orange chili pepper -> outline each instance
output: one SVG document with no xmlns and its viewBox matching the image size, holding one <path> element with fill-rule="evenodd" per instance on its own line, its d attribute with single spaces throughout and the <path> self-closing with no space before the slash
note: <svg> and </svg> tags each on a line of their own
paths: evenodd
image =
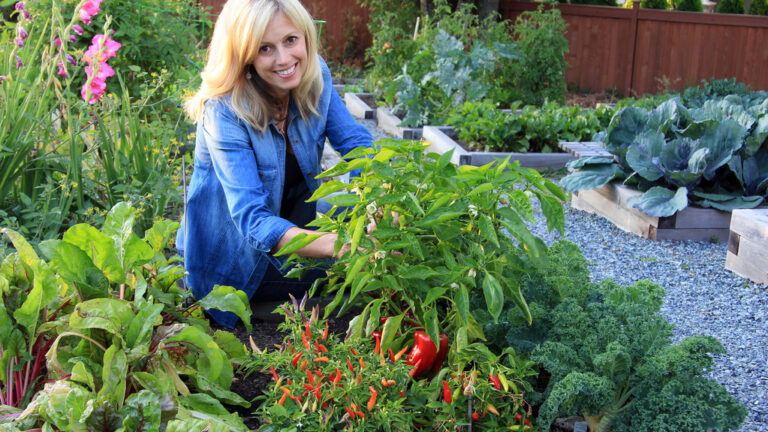
<svg viewBox="0 0 768 432">
<path fill-rule="evenodd" d="M 359 361 L 361 369 L 364 369 L 365 367 L 365 363 L 362 357 L 360 357 Z"/>
<path fill-rule="evenodd" d="M 354 373 L 354 369 L 351 362 L 349 358 L 347 358 L 347 362 L 349 370 Z"/>
<path fill-rule="evenodd" d="M 295 367 L 298 363 L 299 359 L 302 357 L 303 353 L 304 352 L 299 352 L 301 353 L 296 354 L 292 360 L 291 363 L 291 365 Z"/>
<path fill-rule="evenodd" d="M 367 407 L 368 411 L 372 411 L 374 407 L 377 397 L 377 392 L 373 386 L 369 386 L 369 391 L 371 392 L 371 396 L 368 401 L 367 403 Z"/>
<path fill-rule="evenodd" d="M 325 328 L 322 335 L 322 340 L 327 340 L 329 331 L 329 326 L 327 321 L 325 324 Z"/>
<path fill-rule="evenodd" d="M 314 376 L 312 372 L 308 369 L 305 371 L 307 372 L 308 380 L 310 384 L 314 384 Z"/>
<path fill-rule="evenodd" d="M 301 370 L 304 370 L 306 367 L 307 363 L 307 359 L 304 359 L 300 367 Z"/>
<path fill-rule="evenodd" d="M 395 354 L 394 359 L 394 361 L 396 361 L 400 359 L 405 353 L 408 349 L 409 348 L 406 344 L 406 346 L 402 348 L 399 352 Z"/>
<path fill-rule="evenodd" d="M 341 373 L 338 367 L 337 367 L 335 372 L 336 374 L 332 380 L 333 384 L 337 384 L 341 379 Z"/>
<path fill-rule="evenodd" d="M 381 383 L 383 387 L 387 387 L 388 386 L 388 382 L 385 377 L 384 379 L 382 376 L 381 381 Z"/>
<path fill-rule="evenodd" d="M 313 360 L 315 362 L 327 362 L 329 361 L 328 357 L 324 356 L 320 356 L 322 357 L 318 357 Z"/>
<path fill-rule="evenodd" d="M 279 381 L 278 375 L 277 375 L 276 371 L 273 366 L 270 366 L 270 368 L 273 378 L 277 384 L 278 380 Z"/>
<path fill-rule="evenodd" d="M 320 344 L 316 339 L 316 346 L 319 352 L 328 352 L 328 349 L 322 344 Z"/>
</svg>

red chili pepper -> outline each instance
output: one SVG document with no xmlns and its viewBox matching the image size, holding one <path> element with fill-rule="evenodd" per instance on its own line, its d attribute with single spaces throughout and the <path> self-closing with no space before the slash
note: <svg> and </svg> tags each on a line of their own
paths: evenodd
<svg viewBox="0 0 768 432">
<path fill-rule="evenodd" d="M 404 390 L 400 390 L 399 393 L 401 398 L 404 398 L 405 396 Z"/>
<path fill-rule="evenodd" d="M 309 344 L 308 339 L 305 334 L 302 334 L 302 342 L 305 349 L 310 349 L 310 345 Z"/>
<path fill-rule="evenodd" d="M 375 354 L 379 354 L 380 350 L 381 340 L 381 332 L 379 331 L 375 331 L 372 333 L 372 337 L 373 337 L 375 341 L 375 345 L 374 352 Z"/>
<path fill-rule="evenodd" d="M 332 380 L 333 384 L 337 384 L 341 379 L 341 373 L 338 367 L 336 367 L 336 371 L 335 372 L 336 374 Z"/>
<path fill-rule="evenodd" d="M 419 370 L 422 361 L 423 360 L 419 359 L 414 366 L 414 368 L 409 372 L 409 376 L 412 378 L 414 378 Z"/>
<path fill-rule="evenodd" d="M 355 413 L 358 417 L 363 418 L 365 417 L 364 413 L 361 411 L 357 410 L 356 412 L 355 410 Z"/>
<path fill-rule="evenodd" d="M 393 362 L 395 362 L 395 356 L 392 349 L 390 348 L 387 350 L 389 351 L 390 359 Z"/>
<path fill-rule="evenodd" d="M 299 359 L 302 357 L 303 353 L 304 352 L 299 352 L 299 353 L 295 355 L 291 362 L 291 364 L 294 368 L 298 363 Z"/>
<path fill-rule="evenodd" d="M 319 343 L 316 340 L 316 346 L 319 352 L 328 352 L 328 350 L 323 344 Z"/>
<path fill-rule="evenodd" d="M 322 335 L 322 339 L 323 341 L 327 340 L 329 331 L 329 326 L 327 321 L 325 324 L 325 328 Z"/>
<path fill-rule="evenodd" d="M 416 377 L 429 370 L 434 363 L 437 352 L 437 348 L 428 335 L 424 331 L 420 330 L 414 334 L 414 345 L 409 354 L 406 360 L 406 364 L 416 366 L 415 371 L 412 371 L 413 377 Z"/>
<path fill-rule="evenodd" d="M 350 407 L 345 407 L 346 410 L 348 414 L 351 419 L 354 419 L 355 415 L 354 411 L 349 408 Z"/>
<path fill-rule="evenodd" d="M 400 351 L 394 355 L 394 360 L 392 361 L 398 361 L 405 353 L 409 348 L 406 344 Z"/>
<path fill-rule="evenodd" d="M 307 359 L 304 359 L 301 364 L 300 369 L 303 370 L 306 368 L 307 364 Z"/>
<path fill-rule="evenodd" d="M 353 355 L 357 356 L 359 355 L 357 351 L 353 348 L 352 347 L 351 345 L 350 347 L 349 347 L 351 351 L 353 354 Z"/>
<path fill-rule="evenodd" d="M 279 378 L 276 372 L 276 371 L 273 366 L 270 366 L 270 368 L 273 378 L 277 384 Z"/>
<path fill-rule="evenodd" d="M 502 388 L 500 380 L 498 376 L 499 375 L 493 375 L 489 374 L 489 378 L 495 388 L 500 391 Z"/>
<path fill-rule="evenodd" d="M 481 418 L 480 417 L 479 413 L 475 412 L 473 412 L 471 417 L 473 421 L 477 421 Z"/>
<path fill-rule="evenodd" d="M 446 334 L 440 334 L 439 339 L 439 344 L 440 346 L 435 358 L 435 360 L 431 368 L 431 372 L 436 375 L 441 368 L 449 350 L 449 340 Z"/>
<path fill-rule="evenodd" d="M 308 378 L 308 380 L 310 384 L 314 384 L 315 381 L 313 373 L 308 369 L 306 371 Z"/>
<path fill-rule="evenodd" d="M 515 419 L 518 423 L 521 422 L 522 417 L 521 414 L 517 414 L 515 417 Z M 524 418 L 524 423 L 522 423 L 526 426 L 529 426 L 530 424 L 529 420 L 526 418 L 525 420 Z"/>
<path fill-rule="evenodd" d="M 305 325 L 305 331 L 306 339 L 311 340 L 310 323 L 310 321 L 308 320 Z"/>
<path fill-rule="evenodd" d="M 445 401 L 446 402 L 450 404 L 451 402 L 452 404 L 452 394 L 448 383 L 444 380 L 442 381 L 443 387 L 443 397 Z"/>
<path fill-rule="evenodd" d="M 352 364 L 349 358 L 347 358 L 347 362 L 349 370 L 354 373 L 354 369 Z"/>
<path fill-rule="evenodd" d="M 381 383 L 383 387 L 387 387 L 388 386 L 388 382 L 387 379 L 382 377 L 381 379 Z"/>
<path fill-rule="evenodd" d="M 372 411 L 374 407 L 378 393 L 377 392 L 373 386 L 369 386 L 369 391 L 371 392 L 371 396 L 368 401 L 367 403 L 367 407 L 368 411 Z"/>
</svg>

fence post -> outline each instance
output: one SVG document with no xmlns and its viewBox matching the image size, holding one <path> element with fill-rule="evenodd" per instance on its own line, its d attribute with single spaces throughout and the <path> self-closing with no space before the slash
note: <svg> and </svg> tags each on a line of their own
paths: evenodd
<svg viewBox="0 0 768 432">
<path fill-rule="evenodd" d="M 633 1 L 631 24 L 630 31 L 631 36 L 630 40 L 632 44 L 631 49 L 631 55 L 629 63 L 629 70 L 627 74 L 626 83 L 625 87 L 626 91 L 625 97 L 632 97 L 634 75 L 636 51 L 637 50 L 638 24 L 638 19 L 640 7 L 640 1 L 638 0 Z"/>
</svg>

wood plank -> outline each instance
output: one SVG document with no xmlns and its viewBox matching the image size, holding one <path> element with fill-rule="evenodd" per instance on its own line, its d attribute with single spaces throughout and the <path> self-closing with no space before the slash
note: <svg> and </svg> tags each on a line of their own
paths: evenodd
<svg viewBox="0 0 768 432">
<path fill-rule="evenodd" d="M 572 155 L 561 153 L 516 153 L 494 152 L 470 152 L 460 157 L 460 165 L 468 165 L 481 166 L 491 162 L 511 156 L 510 160 L 519 162 L 520 166 L 535 169 L 556 169 L 563 168 L 567 162 L 575 159 Z"/>
<path fill-rule="evenodd" d="M 656 228 L 652 234 L 651 238 L 655 240 L 678 240 L 683 241 L 687 240 L 698 241 L 703 241 L 710 242 L 716 240 L 717 243 L 722 243 L 728 241 L 730 231 L 728 229 L 694 228 L 689 229 L 683 228 L 666 229 L 660 228 Z"/>
<path fill-rule="evenodd" d="M 387 133 L 398 138 L 416 140 L 421 139 L 422 135 L 422 128 L 402 127 L 398 125 L 403 121 L 391 112 L 388 108 L 378 107 L 376 110 L 376 118 L 378 127 Z"/>
<path fill-rule="evenodd" d="M 636 234 L 646 238 L 650 238 L 650 224 L 644 222 L 629 210 L 627 208 L 617 205 L 616 202 L 607 198 L 594 190 L 580 191 L 574 193 L 571 202 L 571 206 L 576 209 L 587 211 L 603 217 L 622 230 Z"/>
<path fill-rule="evenodd" d="M 738 253 L 739 258 L 747 261 L 768 271 L 768 245 L 762 242 L 750 240 L 743 237 L 740 238 Z"/>
<path fill-rule="evenodd" d="M 729 251 L 726 256 L 726 261 L 725 268 L 741 276 L 749 279 L 758 284 L 768 284 L 768 268 L 764 265 L 755 265 L 747 260 L 742 259 L 738 256 Z"/>
<path fill-rule="evenodd" d="M 423 139 L 430 143 L 430 145 L 427 149 L 427 152 L 435 152 L 441 154 L 447 153 L 449 151 L 453 150 L 454 152 L 451 158 L 451 162 L 456 165 L 460 165 L 460 157 L 469 153 L 457 144 L 446 132 L 447 129 L 453 129 L 449 127 L 429 126 L 425 126 L 423 129 Z"/>
<path fill-rule="evenodd" d="M 614 155 L 605 150 L 600 142 L 570 142 L 565 141 L 558 143 L 559 148 L 573 155 L 577 158 L 580 158 L 592 156 L 597 156 L 609 158 L 614 158 Z"/>
<path fill-rule="evenodd" d="M 709 209 L 693 207 L 687 207 L 676 214 L 675 228 L 698 228 L 729 229 L 731 222 L 731 212 L 727 212 L 714 209 Z"/>
<path fill-rule="evenodd" d="M 376 109 L 369 104 L 368 100 L 372 100 L 372 94 L 368 93 L 345 93 L 344 98 L 345 104 L 350 113 L 353 117 L 361 119 L 375 119 Z"/>
<path fill-rule="evenodd" d="M 768 250 L 768 209 L 738 209 L 733 211 L 730 228 L 731 231 L 738 234 L 742 237 L 754 242 L 763 242 L 764 248 Z"/>
</svg>

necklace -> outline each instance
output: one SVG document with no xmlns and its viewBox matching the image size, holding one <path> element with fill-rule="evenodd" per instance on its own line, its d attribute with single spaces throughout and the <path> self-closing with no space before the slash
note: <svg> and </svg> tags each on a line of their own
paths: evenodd
<svg viewBox="0 0 768 432">
<path fill-rule="evenodd" d="M 287 127 L 288 109 L 288 101 L 275 104 L 274 108 L 273 116 L 273 120 L 275 124 L 282 134 L 285 135 Z"/>
</svg>

